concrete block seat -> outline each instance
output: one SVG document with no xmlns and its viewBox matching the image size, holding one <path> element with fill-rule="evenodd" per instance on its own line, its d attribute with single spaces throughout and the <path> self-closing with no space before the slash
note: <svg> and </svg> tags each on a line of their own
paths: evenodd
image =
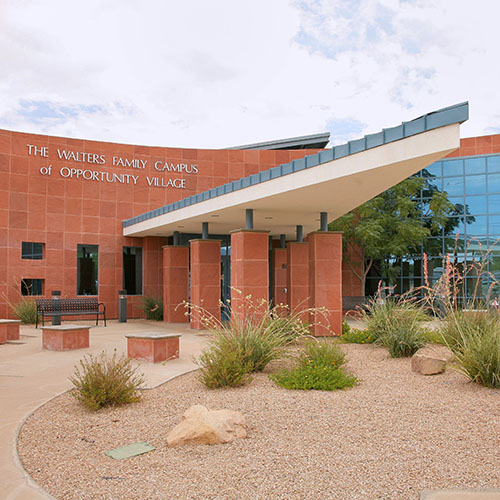
<svg viewBox="0 0 500 500">
<path fill-rule="evenodd" d="M 42 327 L 42 345 L 43 349 L 59 351 L 64 351 L 87 348 L 89 347 L 89 326 L 79 325 L 64 324 L 66 325 L 50 326 L 46 326 Z"/>
<path fill-rule="evenodd" d="M 156 363 L 166 361 L 172 359 L 179 358 L 179 342 L 180 334 L 169 334 L 158 332 L 141 332 L 143 333 L 126 334 L 127 341 L 128 357 L 134 359 Z"/>
<path fill-rule="evenodd" d="M 21 322 L 20 320 L 0 319 L 0 345 L 10 340 L 19 340 L 20 336 L 19 330 Z"/>
</svg>

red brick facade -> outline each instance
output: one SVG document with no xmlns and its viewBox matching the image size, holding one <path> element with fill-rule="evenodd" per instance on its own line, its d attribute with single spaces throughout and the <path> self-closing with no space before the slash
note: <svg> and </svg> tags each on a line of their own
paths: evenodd
<svg viewBox="0 0 500 500">
<path fill-rule="evenodd" d="M 160 296 L 163 287 L 161 270 L 163 257 L 162 248 L 168 240 L 160 237 L 129 238 L 122 236 L 122 220 L 127 219 L 191 195 L 315 152 L 316 150 L 273 151 L 267 150 L 205 150 L 138 146 L 29 134 L 0 130 L 0 318 L 13 317 L 7 302 L 18 302 L 21 279 L 43 279 L 43 296 L 50 297 L 51 290 L 61 290 L 63 297 L 75 297 L 77 292 L 77 244 L 99 245 L 98 299 L 106 304 L 109 318 L 117 317 L 118 292 L 122 287 L 122 246 L 143 247 L 143 295 Z M 21 259 L 21 242 L 44 243 L 43 260 Z M 138 296 L 128 296 L 129 317 L 141 316 Z M 166 163 L 173 166 L 186 165 L 182 172 L 159 170 Z M 166 186 L 169 179 L 179 187 Z"/>
</svg>

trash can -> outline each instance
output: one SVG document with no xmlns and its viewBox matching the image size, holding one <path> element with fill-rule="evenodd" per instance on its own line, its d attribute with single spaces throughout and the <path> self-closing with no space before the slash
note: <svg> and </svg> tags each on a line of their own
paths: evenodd
<svg viewBox="0 0 500 500">
<path fill-rule="evenodd" d="M 61 324 L 60 308 L 59 299 L 62 291 L 54 290 L 51 293 L 53 300 L 57 301 L 54 308 L 54 313 L 52 317 L 52 325 L 56 326 Z"/>
<path fill-rule="evenodd" d="M 118 313 L 119 322 L 126 322 L 127 320 L 127 297 L 126 299 L 127 290 L 122 289 L 124 290 L 119 290 L 119 294 Z"/>
</svg>

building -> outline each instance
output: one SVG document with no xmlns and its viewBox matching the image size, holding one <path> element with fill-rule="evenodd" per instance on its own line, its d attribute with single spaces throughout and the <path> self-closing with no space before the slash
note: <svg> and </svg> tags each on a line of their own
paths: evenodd
<svg viewBox="0 0 500 500">
<path fill-rule="evenodd" d="M 332 332 L 340 333 L 342 309 L 342 276 L 341 235 L 327 231 L 327 223 L 398 182 L 450 154 L 459 147 L 459 125 L 468 118 L 468 103 L 461 103 L 331 149 L 263 149 L 271 145 L 260 144 L 258 149 L 201 150 L 127 145 L 0 131 L 0 317 L 12 316 L 9 306 L 23 295 L 49 296 L 57 289 L 64 296 L 93 295 L 106 304 L 109 317 L 117 317 L 118 290 L 127 289 L 129 318 L 141 316 L 140 300 L 142 296 L 163 296 L 165 322 L 191 321 L 193 328 L 201 326 L 195 314 L 188 319 L 177 306 L 184 299 L 203 306 L 216 315 L 220 315 L 219 298 L 231 299 L 234 314 L 240 302 L 234 289 L 261 299 L 290 303 L 290 307 L 304 306 L 327 307 Z M 316 137 L 284 142 L 281 147 L 323 146 Z M 326 323 L 316 327 L 316 334 L 332 334 Z"/>
<path fill-rule="evenodd" d="M 500 134 L 461 139 L 460 148 L 441 160 L 430 165 L 416 175 L 425 177 L 440 190 L 448 193 L 451 202 L 466 209 L 463 217 L 458 216 L 451 225 L 454 229 L 446 233 L 443 229 L 440 234 L 427 239 L 423 244 L 420 253 L 396 260 L 392 264 L 398 276 L 390 282 L 383 278 L 376 266 L 367 280 L 367 294 L 373 294 L 381 280 L 386 284 L 396 285 L 396 292 L 401 293 L 424 284 L 423 253 L 427 254 L 429 279 L 433 281 L 439 279 L 443 271 L 443 256 L 448 254 L 453 256 L 453 261 L 462 266 L 473 260 L 487 259 L 486 271 L 499 282 L 500 280 L 500 194 Z M 488 290 L 492 279 L 485 279 L 478 285 L 477 276 L 467 276 L 464 291 L 465 300 L 474 296 L 481 299 L 486 299 L 493 294 L 499 295 L 500 290 Z M 424 192 L 420 198 L 425 202 Z"/>
</svg>

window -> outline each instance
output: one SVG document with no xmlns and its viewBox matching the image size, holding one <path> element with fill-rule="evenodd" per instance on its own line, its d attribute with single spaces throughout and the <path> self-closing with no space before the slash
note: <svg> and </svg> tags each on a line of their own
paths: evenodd
<svg viewBox="0 0 500 500">
<path fill-rule="evenodd" d="M 43 295 L 43 279 L 25 279 L 27 278 L 21 280 L 21 293 L 23 296 L 38 295 Z"/>
<path fill-rule="evenodd" d="M 22 259 L 26 259 L 41 260 L 43 257 L 43 243 L 27 242 L 22 242 L 22 256 L 21 254 Z"/>
<path fill-rule="evenodd" d="M 127 290 L 127 295 L 142 295 L 142 248 L 138 247 L 123 247 L 123 289 Z"/>
<path fill-rule="evenodd" d="M 77 247 L 77 295 L 98 295 L 98 245 L 91 245 L 79 244 Z"/>
</svg>

